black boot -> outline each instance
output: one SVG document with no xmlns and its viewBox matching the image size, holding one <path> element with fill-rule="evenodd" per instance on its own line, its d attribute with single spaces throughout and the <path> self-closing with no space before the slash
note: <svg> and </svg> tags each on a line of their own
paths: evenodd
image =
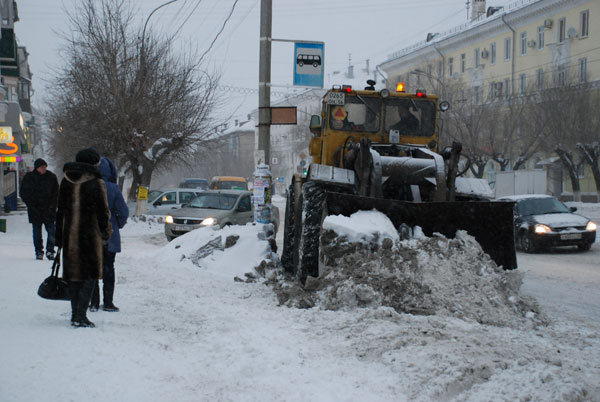
<svg viewBox="0 0 600 402">
<path fill-rule="evenodd" d="M 78 300 L 79 292 L 80 288 L 79 283 L 75 282 L 69 281 L 69 290 L 71 306 L 72 310 L 71 321 L 71 325 L 75 326 L 75 322 L 79 320 L 78 304 Z"/>
<path fill-rule="evenodd" d="M 113 302 L 114 288 L 114 284 L 107 284 L 105 283 L 103 287 L 103 295 L 104 299 L 103 310 L 109 312 L 118 312 L 119 308 L 114 305 Z"/>
<path fill-rule="evenodd" d="M 91 296 L 93 291 L 95 280 L 85 280 L 82 284 L 79 294 L 79 299 L 77 300 L 78 310 L 78 317 L 73 324 L 78 327 L 87 327 L 94 328 L 95 324 L 87 319 L 87 310 L 90 303 Z"/>
<path fill-rule="evenodd" d="M 89 310 L 92 312 L 94 312 L 98 311 L 100 302 L 99 287 L 99 283 L 98 281 L 94 281 L 94 288 L 92 294 Z"/>
</svg>

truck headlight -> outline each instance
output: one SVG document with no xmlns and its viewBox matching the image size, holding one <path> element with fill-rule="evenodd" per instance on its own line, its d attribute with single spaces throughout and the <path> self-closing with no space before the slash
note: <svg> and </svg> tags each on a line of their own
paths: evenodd
<svg viewBox="0 0 600 402">
<path fill-rule="evenodd" d="M 540 234 L 549 233 L 552 231 L 550 227 L 546 225 L 540 224 L 536 224 L 535 227 L 535 233 Z"/>
<path fill-rule="evenodd" d="M 167 223 L 172 224 L 173 222 L 173 217 L 169 215 L 168 214 L 165 218 L 165 223 Z"/>
<path fill-rule="evenodd" d="M 218 221 L 214 218 L 210 217 L 205 219 L 201 222 L 202 227 L 203 226 L 211 226 L 216 224 L 217 222 Z"/>
<path fill-rule="evenodd" d="M 586 230 L 591 231 L 596 231 L 597 229 L 597 224 L 592 221 L 589 221 L 586 227 Z"/>
</svg>

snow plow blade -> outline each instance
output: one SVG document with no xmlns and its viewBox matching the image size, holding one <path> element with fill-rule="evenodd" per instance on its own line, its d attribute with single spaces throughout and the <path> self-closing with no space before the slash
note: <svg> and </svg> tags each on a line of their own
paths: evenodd
<svg viewBox="0 0 600 402">
<path fill-rule="evenodd" d="M 332 192 L 326 192 L 326 207 L 327 215 L 341 215 L 348 216 L 360 210 L 370 210 L 375 209 L 385 214 L 397 229 L 403 222 L 411 227 L 419 225 L 428 237 L 437 232 L 449 238 L 454 238 L 457 230 L 464 230 L 475 238 L 484 250 L 495 262 L 499 266 L 506 270 L 517 268 L 513 224 L 513 203 L 507 202 L 440 202 L 420 203 L 365 197 Z"/>
</svg>

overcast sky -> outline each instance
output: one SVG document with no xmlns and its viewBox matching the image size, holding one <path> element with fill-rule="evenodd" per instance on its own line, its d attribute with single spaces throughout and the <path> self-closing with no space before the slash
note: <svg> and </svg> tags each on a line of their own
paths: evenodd
<svg viewBox="0 0 600 402">
<path fill-rule="evenodd" d="M 273 14 L 272 38 L 279 39 L 325 41 L 325 86 L 342 83 L 334 71 L 346 71 L 350 61 L 356 69 L 365 68 L 368 59 L 372 68 L 386 60 L 391 53 L 425 39 L 428 32 L 439 32 L 467 21 L 466 0 L 272 0 Z M 225 91 L 228 102 L 228 113 L 246 114 L 256 107 L 258 96 L 255 91 L 258 85 L 260 0 L 238 0 L 231 18 L 208 55 L 209 66 L 222 72 L 221 85 L 241 89 Z M 78 0 L 17 0 L 20 20 L 14 26 L 20 45 L 27 47 L 31 69 L 34 75 L 34 105 L 40 105 L 45 93 L 52 90 L 47 85 L 47 79 L 53 75 L 53 69 L 61 69 L 60 39 L 55 32 L 69 32 L 64 9 L 71 9 Z M 181 44 L 192 43 L 201 53 L 207 50 L 236 0 L 180 0 L 157 11 L 150 19 L 148 26 L 155 31 L 173 34 L 180 28 L 178 39 Z M 274 42 L 272 46 L 272 79 L 273 91 L 281 92 L 290 91 L 284 86 L 292 86 L 293 70 L 293 43 Z M 143 25 L 149 13 L 167 0 L 130 0 L 139 13 L 139 24 Z M 487 6 L 505 4 L 508 0 L 497 0 L 488 2 Z"/>
</svg>

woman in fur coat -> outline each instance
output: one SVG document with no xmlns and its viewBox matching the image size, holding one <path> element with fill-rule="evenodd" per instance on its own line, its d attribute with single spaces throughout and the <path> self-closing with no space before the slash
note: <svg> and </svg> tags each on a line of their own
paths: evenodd
<svg viewBox="0 0 600 402">
<path fill-rule="evenodd" d="M 103 265 L 103 244 L 107 243 L 110 238 L 112 231 L 105 184 L 101 177 L 98 168 L 101 156 L 92 147 L 77 152 L 76 161 L 64 164 L 64 177 L 60 185 L 58 207 L 56 223 L 56 245 L 62 248 L 63 266 L 63 278 L 69 282 L 72 312 L 71 322 L 74 327 L 95 327 L 93 323 L 89 321 L 86 314 L 94 286 L 97 280 L 102 279 Z"/>
</svg>

